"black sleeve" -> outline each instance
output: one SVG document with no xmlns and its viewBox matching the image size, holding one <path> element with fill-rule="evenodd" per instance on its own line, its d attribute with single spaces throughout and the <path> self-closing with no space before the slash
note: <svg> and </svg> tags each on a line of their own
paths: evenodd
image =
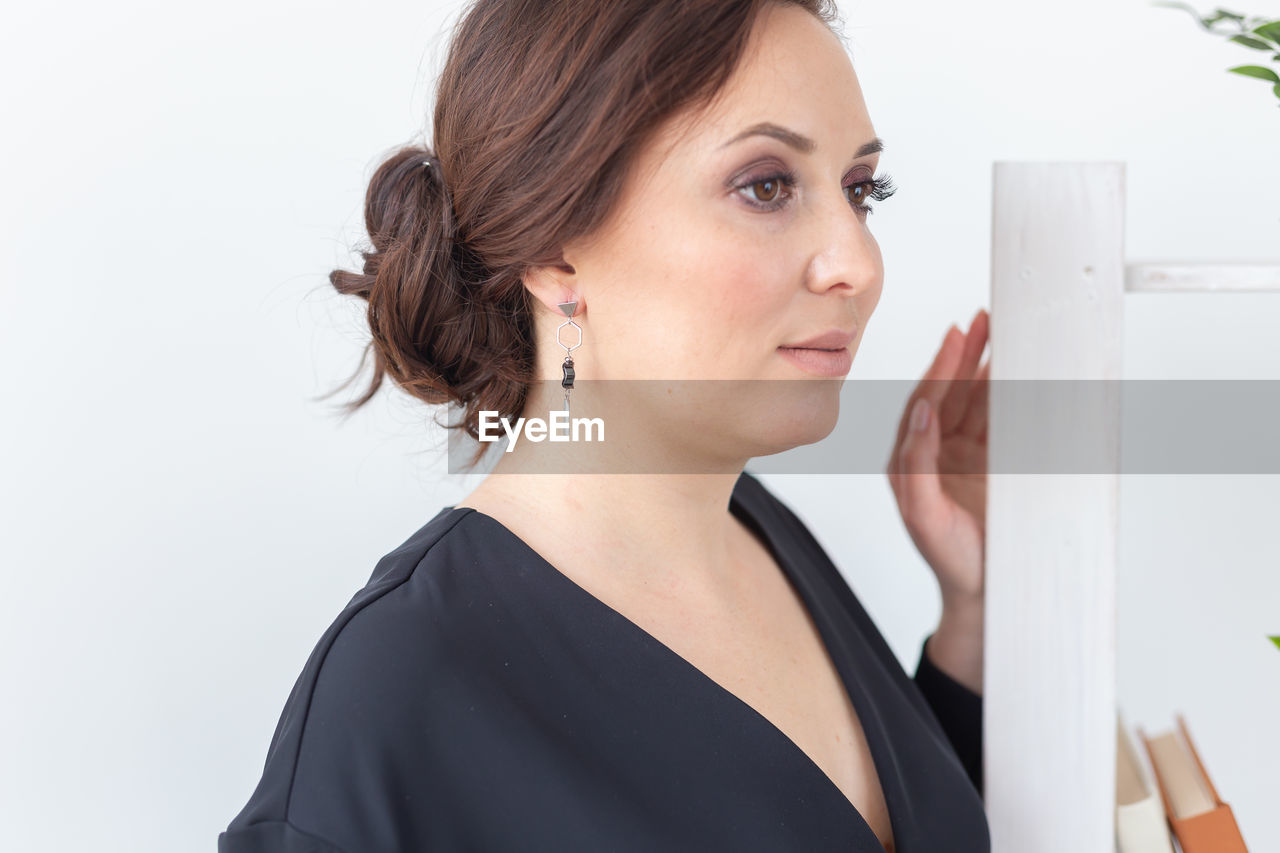
<svg viewBox="0 0 1280 853">
<path fill-rule="evenodd" d="M 981 794 L 983 787 L 983 695 L 974 692 L 936 667 L 925 651 L 929 637 L 921 647 L 920 658 L 914 680 L 938 720 L 975 787 Z"/>
</svg>

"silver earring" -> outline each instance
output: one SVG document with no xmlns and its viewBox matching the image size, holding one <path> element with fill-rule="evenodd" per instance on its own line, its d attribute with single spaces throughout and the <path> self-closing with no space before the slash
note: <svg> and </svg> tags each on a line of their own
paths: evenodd
<svg viewBox="0 0 1280 853">
<path fill-rule="evenodd" d="M 582 339 L 582 328 L 572 321 L 579 301 L 575 300 L 566 302 L 558 303 L 558 307 L 568 319 L 557 328 L 557 342 L 566 350 L 566 356 L 562 366 L 563 373 L 562 386 L 564 390 L 564 411 L 569 412 L 570 394 L 573 387 L 575 375 L 574 366 L 571 351 L 581 345 Z M 562 338 L 562 331 L 567 326 L 577 330 L 577 342 L 571 345 L 566 344 Z"/>
</svg>

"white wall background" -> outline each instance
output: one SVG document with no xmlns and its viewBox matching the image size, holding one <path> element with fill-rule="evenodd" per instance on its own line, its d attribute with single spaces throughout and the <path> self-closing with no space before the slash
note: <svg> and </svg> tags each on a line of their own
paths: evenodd
<svg viewBox="0 0 1280 853">
<path fill-rule="evenodd" d="M 0 35 L 0 251 L 0 369 L 3 373 L 0 571 L 0 820 L 7 850 L 206 851 L 253 790 L 283 701 L 314 643 L 383 555 L 472 484 L 446 474 L 425 410 L 393 393 L 344 424 L 311 399 L 352 371 L 364 339 L 358 306 L 332 292 L 326 278 L 360 234 L 362 191 L 381 154 L 420 130 L 456 3 L 228 1 L 211 7 L 130 0 L 16 5 Z M 1117 0 L 1051 4 L 849 1 L 841 4 L 872 121 L 888 145 L 881 161 L 901 189 L 872 219 L 886 261 L 886 290 L 851 373 L 852 378 L 918 378 L 950 322 L 964 325 L 989 296 L 991 162 L 996 160 L 1124 160 L 1128 169 L 1127 255 L 1132 259 L 1276 261 L 1280 255 L 1280 110 L 1263 83 L 1223 72 L 1255 55 L 1202 32 L 1187 13 Z M 1280 632 L 1280 548 L 1273 534 L 1280 500 L 1277 477 L 1144 476 L 1124 480 L 1118 694 L 1129 721 L 1162 731 L 1181 710 L 1253 850 L 1279 849 L 1280 653 L 1263 636 Z M 935 582 L 902 528 L 883 476 L 775 477 L 768 483 L 810 522 L 909 669 L 940 611 Z M 1280 295 L 1127 296 L 1125 370 L 1131 378 L 1280 378 Z M 1241 13 L 1280 17 L 1277 0 L 1253 0 Z"/>
</svg>

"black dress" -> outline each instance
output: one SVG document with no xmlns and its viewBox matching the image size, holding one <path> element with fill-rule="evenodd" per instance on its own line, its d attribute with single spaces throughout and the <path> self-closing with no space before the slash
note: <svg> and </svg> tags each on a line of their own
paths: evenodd
<svg viewBox="0 0 1280 853">
<path fill-rule="evenodd" d="M 468 507 L 447 507 L 377 564 L 371 577 L 321 637 L 289 695 L 268 751 L 263 775 L 247 804 L 218 838 L 218 853 L 365 853 L 469 851 L 830 851 L 885 853 L 869 825 L 818 765 L 770 721 L 655 638 L 561 573 L 496 519 Z M 753 476 L 745 472 L 735 484 L 729 509 L 762 539 L 810 610 L 860 718 L 885 796 L 897 853 L 986 853 L 990 846 L 981 790 L 982 698 L 935 668 L 922 651 L 915 679 L 909 678 L 852 591 L 803 523 Z"/>
</svg>

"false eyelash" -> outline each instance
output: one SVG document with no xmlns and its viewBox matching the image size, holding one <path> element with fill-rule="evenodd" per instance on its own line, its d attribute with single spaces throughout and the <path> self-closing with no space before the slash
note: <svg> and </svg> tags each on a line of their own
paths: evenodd
<svg viewBox="0 0 1280 853">
<path fill-rule="evenodd" d="M 850 188 L 864 184 L 871 184 L 871 189 L 869 196 L 873 199 L 879 201 L 886 200 L 897 191 L 891 175 L 886 174 L 869 180 L 859 181 L 849 185 Z M 794 187 L 797 177 L 795 172 L 788 170 L 753 179 L 737 188 L 741 190 L 762 183 L 778 181 L 789 187 Z M 775 203 L 748 202 L 753 206 L 762 210 L 779 209 L 782 205 Z M 863 204 L 855 207 L 868 214 L 873 212 L 874 206 Z"/>
<path fill-rule="evenodd" d="M 895 193 L 897 188 L 892 182 L 892 176 L 886 175 L 878 176 L 868 181 L 861 181 L 851 185 L 850 188 L 869 183 L 872 188 L 869 194 L 870 198 L 879 201 L 887 199 Z M 870 204 L 857 205 L 868 214 L 872 213 L 874 209 Z"/>
<path fill-rule="evenodd" d="M 873 187 L 871 194 L 872 198 L 878 201 L 887 199 L 897 191 L 897 187 L 893 183 L 891 175 L 885 174 L 886 175 L 876 177 L 870 182 Z"/>
</svg>

